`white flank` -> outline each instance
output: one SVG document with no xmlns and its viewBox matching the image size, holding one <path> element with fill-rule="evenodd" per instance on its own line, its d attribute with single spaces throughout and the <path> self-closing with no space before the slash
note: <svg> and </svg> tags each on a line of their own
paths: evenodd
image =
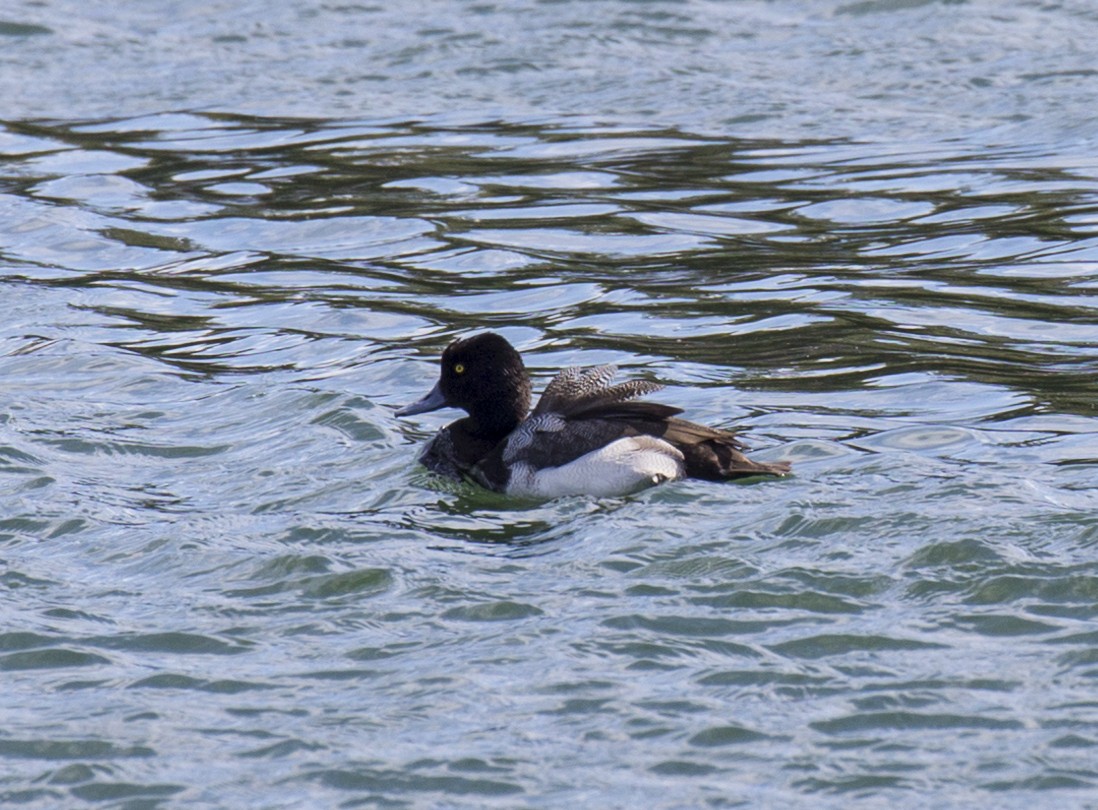
<svg viewBox="0 0 1098 810">
<path fill-rule="evenodd" d="M 543 499 L 582 494 L 606 497 L 624 495 L 683 475 L 683 455 L 669 443 L 650 436 L 621 438 L 562 466 L 538 469 L 520 461 L 515 464 L 506 490 L 508 494 Z"/>
</svg>

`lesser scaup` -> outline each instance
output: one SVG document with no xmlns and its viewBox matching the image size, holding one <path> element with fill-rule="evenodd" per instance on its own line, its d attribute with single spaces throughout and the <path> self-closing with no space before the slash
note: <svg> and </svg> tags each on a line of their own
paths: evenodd
<svg viewBox="0 0 1098 810">
<path fill-rule="evenodd" d="M 675 418 L 683 410 L 658 403 L 631 401 L 663 386 L 642 379 L 612 385 L 616 367 L 566 368 L 551 381 L 531 414 L 531 383 L 520 355 L 502 336 L 489 332 L 452 342 L 442 355 L 439 381 L 426 397 L 397 411 L 399 417 L 455 406 L 469 415 L 446 426 L 429 443 L 418 460 L 431 470 L 454 479 L 469 477 L 492 490 L 520 496 L 551 498 L 576 494 L 615 496 L 673 479 L 689 477 L 718 481 L 757 475 L 782 476 L 790 471 L 788 462 L 754 462 L 741 453 L 745 447 L 732 433 Z"/>
</svg>

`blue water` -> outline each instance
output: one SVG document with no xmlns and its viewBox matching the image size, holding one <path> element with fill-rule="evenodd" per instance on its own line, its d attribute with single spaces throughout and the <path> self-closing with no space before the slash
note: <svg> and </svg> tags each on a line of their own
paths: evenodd
<svg viewBox="0 0 1098 810">
<path fill-rule="evenodd" d="M 403 6 L 152 3 L 95 8 L 64 1 L 0 11 L 0 515 L 0 804 L 33 808 L 282 807 L 1092 807 L 1098 779 L 1098 518 L 1094 510 L 1098 456 L 1098 159 L 1092 38 L 1098 15 L 1084 3 L 426 3 L 412 25 Z M 698 421 L 741 430 L 757 458 L 793 460 L 794 478 L 739 484 L 681 482 L 622 499 L 568 498 L 537 505 L 438 480 L 414 464 L 419 447 L 454 413 L 395 419 L 392 411 L 428 390 L 447 342 L 491 327 L 522 349 L 539 389 L 561 365 L 608 363 L 668 385 L 659 397 Z"/>
</svg>

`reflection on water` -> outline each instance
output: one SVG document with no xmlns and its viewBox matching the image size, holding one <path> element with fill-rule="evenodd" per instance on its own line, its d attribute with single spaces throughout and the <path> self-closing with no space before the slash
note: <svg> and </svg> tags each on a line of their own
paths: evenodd
<svg viewBox="0 0 1098 810">
<path fill-rule="evenodd" d="M 906 807 L 962 791 L 976 805 L 1039 790 L 1070 798 L 1095 785 L 1093 683 L 1097 527 L 1093 514 L 1098 347 L 1098 161 L 956 140 L 915 151 L 884 143 L 745 140 L 556 120 L 536 124 L 274 120 L 174 114 L 118 122 L 10 124 L 0 140 L 0 381 L 0 542 L 5 602 L 0 662 L 7 681 L 6 796 L 26 803 L 160 801 L 346 801 L 478 806 L 583 800 L 577 784 L 597 784 L 631 807 L 803 801 L 805 794 L 889 795 Z M 423 391 L 448 340 L 490 326 L 524 350 L 539 387 L 562 365 L 610 362 L 665 382 L 692 419 L 742 429 L 759 458 L 793 458 L 798 475 L 787 481 L 724 486 L 688 481 L 623 500 L 521 504 L 435 479 L 412 465 L 418 447 L 448 416 L 398 423 L 390 409 Z"/>
</svg>

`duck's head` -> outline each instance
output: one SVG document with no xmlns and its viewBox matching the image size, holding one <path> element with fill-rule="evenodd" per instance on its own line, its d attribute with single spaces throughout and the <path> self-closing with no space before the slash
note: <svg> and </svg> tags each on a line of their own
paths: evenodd
<svg viewBox="0 0 1098 810">
<path fill-rule="evenodd" d="M 446 407 L 460 408 L 469 414 L 478 432 L 504 436 L 525 418 L 530 406 L 531 386 L 522 358 L 506 339 L 496 333 L 486 332 L 469 338 L 456 340 L 442 354 L 439 381 L 424 398 L 397 411 L 397 417 L 429 412 Z"/>
</svg>

